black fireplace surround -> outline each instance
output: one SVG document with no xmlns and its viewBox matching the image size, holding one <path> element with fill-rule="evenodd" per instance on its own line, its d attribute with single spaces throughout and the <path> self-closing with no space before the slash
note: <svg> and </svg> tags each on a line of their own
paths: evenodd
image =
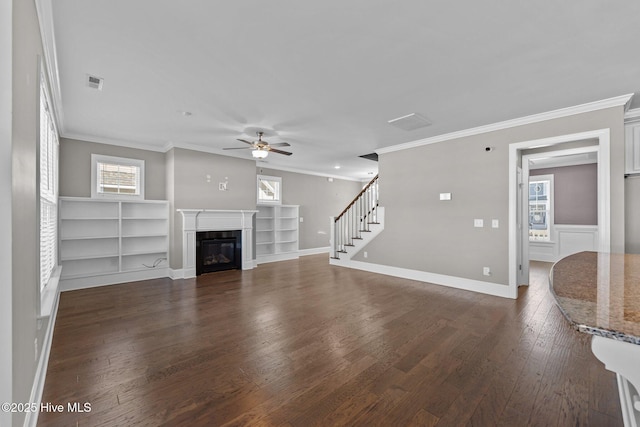
<svg viewBox="0 0 640 427">
<path fill-rule="evenodd" d="M 196 233 L 196 275 L 218 271 L 242 268 L 242 230 L 234 230 L 232 231 L 209 231 Z"/>
</svg>

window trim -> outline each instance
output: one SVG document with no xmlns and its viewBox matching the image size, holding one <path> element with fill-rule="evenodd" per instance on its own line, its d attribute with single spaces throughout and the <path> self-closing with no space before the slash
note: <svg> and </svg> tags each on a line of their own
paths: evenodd
<svg viewBox="0 0 640 427">
<path fill-rule="evenodd" d="M 534 175 L 529 175 L 529 184 L 527 187 L 527 193 L 529 212 L 530 214 L 530 209 L 531 203 L 529 199 L 529 187 L 532 183 L 539 182 L 548 182 L 549 188 L 547 197 L 549 209 L 548 210 L 547 220 L 548 226 L 548 239 L 537 239 L 530 235 L 529 238 L 529 242 L 542 243 L 555 243 L 554 230 L 554 212 L 555 208 L 554 203 L 554 174 Z"/>
<path fill-rule="evenodd" d="M 282 205 L 282 197 L 283 193 L 282 186 L 282 177 L 263 175 L 257 175 L 256 187 L 256 191 L 257 205 Z M 261 180 L 268 181 L 275 181 L 279 183 L 278 200 L 266 200 L 260 199 L 260 184 Z"/>
<path fill-rule="evenodd" d="M 119 157 L 96 154 L 91 154 L 91 198 L 102 199 L 108 199 L 145 200 L 145 161 L 140 159 L 125 158 Z M 98 190 L 98 163 L 108 163 L 126 166 L 134 166 L 138 167 L 140 171 L 139 182 L 139 194 L 120 194 L 100 193 Z"/>
<path fill-rule="evenodd" d="M 38 80 L 36 124 L 37 144 L 36 154 L 37 206 L 37 229 L 38 237 L 37 249 L 39 254 L 37 266 L 37 295 L 36 306 L 38 318 L 50 316 L 58 293 L 58 287 L 61 271 L 59 263 L 59 234 L 57 212 L 58 214 L 59 178 L 59 136 L 56 119 L 51 100 L 50 89 L 46 74 L 46 66 L 43 58 L 38 56 Z M 47 212 L 46 216 L 47 220 L 43 223 L 43 210 Z M 48 236 L 43 239 L 44 233 Z"/>
</svg>

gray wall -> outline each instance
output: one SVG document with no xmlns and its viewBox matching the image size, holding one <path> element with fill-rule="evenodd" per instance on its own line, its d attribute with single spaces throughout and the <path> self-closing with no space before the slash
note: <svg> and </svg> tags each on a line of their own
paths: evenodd
<svg viewBox="0 0 640 427">
<path fill-rule="evenodd" d="M 34 340 L 38 339 L 38 353 L 42 352 L 41 346 L 48 319 L 37 322 L 37 299 L 39 254 L 37 243 L 38 237 L 36 177 L 37 115 L 37 96 L 39 84 L 38 71 L 38 56 L 43 52 L 34 1 L 13 1 L 13 34 L 12 90 L 13 108 L 12 131 L 12 208 L 11 292 L 3 295 L 3 299 L 11 295 L 12 325 L 12 339 L 10 343 L 2 342 L 2 352 L 10 352 L 12 360 L 12 397 L 7 401 L 28 402 L 38 363 L 34 354 Z M 23 425 L 24 414 L 16 412 L 13 416 L 12 425 Z"/>
<path fill-rule="evenodd" d="M 530 176 L 554 174 L 554 224 L 581 225 L 597 225 L 597 164 L 578 165 L 530 170 Z"/>
<path fill-rule="evenodd" d="M 145 199 L 165 199 L 169 201 L 172 214 L 170 218 L 170 266 L 175 269 L 182 268 L 182 215 L 176 209 L 233 209 L 254 210 L 256 206 L 256 166 L 254 161 L 177 148 L 164 153 L 62 138 L 60 154 L 60 196 L 90 197 L 91 153 L 145 160 Z M 264 174 L 283 177 L 284 204 L 299 204 L 304 221 L 300 227 L 300 248 L 305 249 L 329 246 L 329 217 L 339 213 L 361 188 L 361 183 L 339 179 L 329 182 L 326 178 L 296 173 L 264 169 Z M 219 182 L 228 181 L 227 191 L 219 191 Z"/>
<path fill-rule="evenodd" d="M 174 148 L 167 153 L 166 166 L 173 169 L 167 171 L 167 176 L 173 176 L 173 187 L 170 191 L 169 198 L 174 216 L 171 240 L 172 248 L 170 258 L 171 267 L 175 269 L 182 268 L 182 215 L 175 209 L 218 209 L 255 210 L 256 202 L 256 178 L 255 161 L 223 156 L 184 149 Z M 219 182 L 228 181 L 228 191 L 219 191 Z M 209 182 L 206 175 L 210 175 Z"/>
<path fill-rule="evenodd" d="M 60 143 L 60 196 L 91 197 L 91 154 L 96 154 L 145 160 L 145 199 L 152 200 L 166 200 L 166 180 L 165 153 L 123 147 L 77 140 L 61 138 Z"/>
<path fill-rule="evenodd" d="M 330 231 L 330 216 L 337 216 L 360 191 L 365 183 L 338 179 L 333 179 L 332 183 L 325 177 L 316 176 L 263 168 L 258 168 L 257 174 L 282 177 L 283 204 L 300 205 L 300 215 L 304 220 L 299 226 L 299 249 L 307 249 L 329 247 Z"/>
<path fill-rule="evenodd" d="M 625 229 L 626 235 L 625 248 L 627 253 L 631 253 L 640 254 L 640 176 L 629 176 L 625 181 L 625 209 L 626 213 L 625 220 Z"/>
<path fill-rule="evenodd" d="M 368 258 L 364 260 L 362 252 L 355 256 L 356 260 L 483 281 L 489 279 L 481 273 L 484 266 L 491 267 L 492 275 L 488 281 L 508 285 L 508 181 L 508 145 L 513 143 L 604 128 L 611 129 L 611 240 L 613 253 L 624 251 L 624 153 L 623 108 L 617 107 L 604 110 L 566 117 L 384 154 L 380 155 L 380 205 L 385 207 L 385 230 L 367 246 Z M 452 201 L 442 202 L 437 199 L 440 192 L 452 192 Z M 473 228 L 473 218 L 485 219 L 485 228 Z M 500 229 L 490 228 L 490 219 L 499 219 Z M 485 146 L 496 147 L 492 152 L 485 152 Z"/>
</svg>

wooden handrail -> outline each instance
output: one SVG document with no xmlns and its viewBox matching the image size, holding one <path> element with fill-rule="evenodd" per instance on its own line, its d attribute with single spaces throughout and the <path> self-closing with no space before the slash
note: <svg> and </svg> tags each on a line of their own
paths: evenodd
<svg viewBox="0 0 640 427">
<path fill-rule="evenodd" d="M 336 223 L 357 201 L 371 186 L 378 178 L 378 175 L 376 175 L 361 191 L 351 202 L 335 219 Z"/>
</svg>

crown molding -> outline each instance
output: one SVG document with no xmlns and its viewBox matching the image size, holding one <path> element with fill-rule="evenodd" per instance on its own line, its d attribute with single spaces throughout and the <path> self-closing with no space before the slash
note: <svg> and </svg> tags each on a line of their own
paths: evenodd
<svg viewBox="0 0 640 427">
<path fill-rule="evenodd" d="M 384 154 L 418 147 L 460 138 L 521 126 L 570 116 L 609 108 L 622 106 L 627 109 L 634 94 L 626 94 L 620 96 L 551 111 L 500 122 L 468 129 L 422 139 L 410 142 L 379 149 L 375 151 L 378 154 Z"/>
<path fill-rule="evenodd" d="M 259 161 L 255 163 L 257 167 L 288 172 L 296 173 L 327 178 L 330 178 L 343 180 L 357 182 L 369 182 L 373 177 L 368 179 L 368 178 L 361 179 L 343 176 L 340 175 L 326 174 L 316 172 L 312 172 L 300 169 L 293 168 L 282 166 L 272 165 L 272 164 Z"/>
<path fill-rule="evenodd" d="M 62 100 L 56 47 L 52 4 L 52 0 L 35 0 L 36 10 L 40 29 L 41 39 L 43 49 L 46 74 L 49 81 L 49 85 L 54 116 L 56 120 L 57 127 L 60 133 L 64 133 L 64 115 L 62 105 Z"/>
<path fill-rule="evenodd" d="M 174 148 L 186 149 L 229 157 L 233 157 L 248 160 L 255 160 L 256 166 L 269 169 L 315 176 L 338 179 L 359 182 L 368 182 L 368 179 L 361 179 L 331 174 L 326 174 L 288 167 L 275 165 L 265 162 L 253 159 L 249 159 L 239 156 L 233 156 L 230 152 L 219 149 L 208 147 L 204 147 L 199 145 L 187 143 L 178 143 L 170 142 L 164 146 L 163 152 L 166 152 Z"/>
<path fill-rule="evenodd" d="M 636 108 L 636 109 L 629 110 L 625 113 L 624 118 L 625 123 L 628 123 L 640 121 L 640 108 Z"/>
<path fill-rule="evenodd" d="M 62 138 L 108 145 L 118 146 L 122 147 L 163 153 L 167 151 L 164 147 L 160 147 L 148 144 L 138 143 L 129 141 L 117 140 L 89 135 L 77 134 L 67 132 L 60 135 Z"/>
</svg>

